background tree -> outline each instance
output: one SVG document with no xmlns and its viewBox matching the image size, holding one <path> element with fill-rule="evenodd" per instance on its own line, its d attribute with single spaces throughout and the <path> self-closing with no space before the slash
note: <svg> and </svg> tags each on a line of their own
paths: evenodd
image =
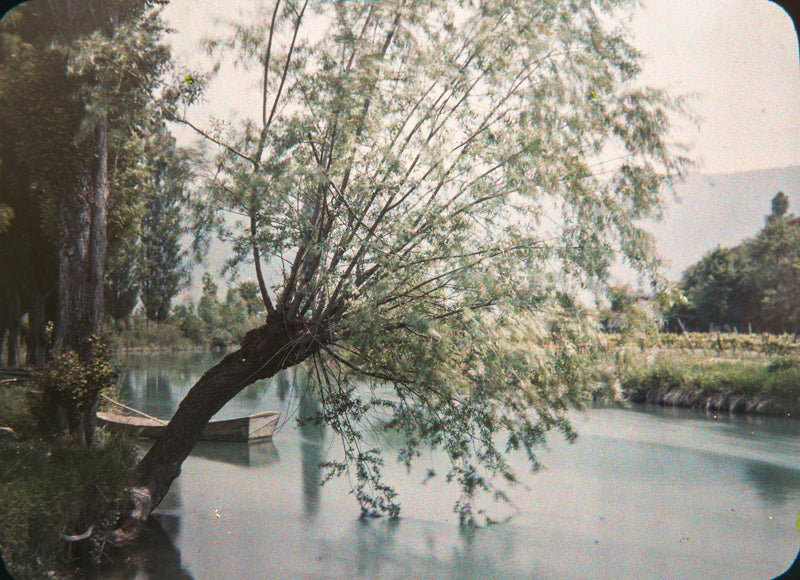
<svg viewBox="0 0 800 580">
<path fill-rule="evenodd" d="M 742 279 L 742 268 L 746 259 L 740 248 L 729 249 L 718 248 L 705 256 L 701 261 L 687 269 L 682 276 L 681 286 L 688 302 L 672 315 L 680 319 L 685 328 L 700 331 L 708 331 L 725 326 L 741 327 L 752 314 L 752 309 L 747 310 L 746 306 L 749 301 L 746 297 L 745 285 Z"/>
<path fill-rule="evenodd" d="M 116 540 L 135 530 L 164 495 L 208 419 L 249 383 L 305 361 L 311 365 L 322 420 L 341 438 L 346 461 L 327 465 L 332 476 L 352 469 L 355 493 L 365 513 L 398 513 L 393 490 L 380 480 L 381 452 L 368 446 L 361 431 L 371 413 L 380 413 L 382 426 L 404 435 L 399 460 L 411 464 L 422 442 L 443 449 L 452 462 L 447 476 L 462 488 L 455 508 L 464 522 L 474 519 L 473 502 L 485 492 L 503 498 L 495 483 L 516 481 L 504 452 L 522 447 L 536 466 L 535 447 L 553 428 L 573 436 L 565 412 L 585 397 L 583 370 L 592 360 L 594 327 L 577 298 L 585 289 L 601 291 L 618 254 L 641 271 L 650 271 L 652 242 L 637 222 L 659 208 L 659 191 L 681 167 L 665 141 L 669 110 L 678 106 L 663 93 L 635 85 L 639 55 L 611 23 L 624 2 L 565 3 L 511 0 L 471 4 L 435 2 L 276 2 L 265 20 L 234 27 L 231 39 L 209 44 L 210 51 L 232 48 L 239 62 L 262 71 L 261 115 L 229 134 L 200 130 L 223 147 L 204 204 L 240 215 L 235 260 L 252 260 L 268 320 L 246 334 L 239 348 L 205 373 L 181 403 L 165 432 L 138 465 L 138 485 Z M 300 29 L 313 22 L 314 36 Z M 178 112 L 175 119 L 197 127 Z"/>
<path fill-rule="evenodd" d="M 149 153 L 151 178 L 153 187 L 146 199 L 141 228 L 141 297 L 148 320 L 165 321 L 169 314 L 172 301 L 188 277 L 184 251 L 181 247 L 180 240 L 183 233 L 182 220 L 182 210 L 185 199 L 185 190 L 191 175 L 191 169 L 187 153 L 178 150 L 171 136 L 163 132 Z"/>
<path fill-rule="evenodd" d="M 265 307 L 260 297 L 258 285 L 252 281 L 244 281 L 235 287 L 235 291 L 243 302 L 245 307 L 247 316 L 251 318 L 262 315 L 266 313 Z"/>
<path fill-rule="evenodd" d="M 122 160 L 125 142 L 142 132 L 155 110 L 150 105 L 168 57 L 168 50 L 157 42 L 163 28 L 153 1 L 125 0 L 111 3 L 95 1 L 47 0 L 22 4 L 4 17 L 0 27 L 3 49 L 0 73 L 3 125 L 7 128 L 17 162 L 13 172 L 31 176 L 23 191 L 31 200 L 38 197 L 37 209 L 40 223 L 54 247 L 57 299 L 53 318 L 53 348 L 57 353 L 74 352 L 81 364 L 91 364 L 96 341 L 91 338 L 102 333 L 109 213 L 111 197 L 109 183 L 120 164 L 108 162 Z M 83 420 L 61 425 L 76 440 L 89 443 L 94 422 L 94 405 L 83 406 Z M 31 313 L 44 312 L 42 299 Z"/>
<path fill-rule="evenodd" d="M 198 303 L 197 313 L 204 323 L 210 327 L 218 325 L 220 318 L 220 305 L 218 295 L 218 286 L 210 274 L 205 273 L 202 278 L 202 293 Z"/>
<path fill-rule="evenodd" d="M 751 240 L 743 245 L 748 259 L 742 273 L 746 286 L 753 289 L 752 294 L 757 300 L 758 323 L 753 325 L 761 329 L 776 333 L 789 332 L 800 332 L 800 246 L 800 218 L 788 213 L 788 198 L 780 191 L 772 200 L 772 213 L 767 216 L 765 227 Z"/>
<path fill-rule="evenodd" d="M 682 325 L 687 329 L 705 331 L 727 327 L 742 331 L 752 329 L 763 332 L 797 332 L 800 328 L 800 293 L 796 282 L 800 273 L 800 220 L 788 212 L 788 197 L 780 191 L 772 200 L 771 213 L 766 216 L 764 228 L 755 236 L 730 249 L 718 248 L 687 269 L 682 276 L 680 287 L 687 300 L 684 304 L 676 305 L 667 316 L 669 329 L 676 330 Z"/>
<path fill-rule="evenodd" d="M 789 201 L 787 196 L 780 190 L 773 198 L 771 202 L 771 213 L 766 217 L 767 222 L 774 220 L 780 220 L 785 216 L 789 206 Z"/>
</svg>

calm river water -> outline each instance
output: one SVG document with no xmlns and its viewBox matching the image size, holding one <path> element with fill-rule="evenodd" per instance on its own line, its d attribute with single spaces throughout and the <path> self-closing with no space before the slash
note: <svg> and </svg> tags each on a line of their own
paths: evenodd
<svg viewBox="0 0 800 580">
<path fill-rule="evenodd" d="M 506 523 L 473 530 L 460 529 L 452 507 L 455 491 L 437 478 L 421 484 L 426 469 L 443 463 L 436 453 L 423 457 L 418 469 L 409 475 L 387 456 L 386 474 L 399 490 L 403 510 L 399 520 L 359 520 L 359 509 L 345 478 L 320 486 L 320 462 L 338 455 L 336 440 L 321 427 L 297 426 L 295 418 L 314 408 L 314 402 L 293 392 L 289 375 L 248 388 L 218 414 L 223 418 L 264 410 L 279 410 L 287 418 L 272 442 L 256 444 L 201 443 L 184 463 L 183 472 L 158 510 L 158 521 L 139 546 L 103 566 L 101 578 L 172 579 L 432 578 L 620 579 L 771 579 L 786 570 L 800 547 L 797 518 L 800 507 L 800 420 L 717 416 L 657 409 L 592 409 L 573 418 L 580 438 L 572 446 L 554 436 L 541 454 L 544 469 L 523 479 L 527 487 L 513 490 L 512 498 L 519 511 Z M 156 416 L 169 417 L 189 387 L 215 360 L 208 355 L 129 356 L 121 396 L 124 401 Z M 511 457 L 524 469 L 524 458 Z"/>
</svg>

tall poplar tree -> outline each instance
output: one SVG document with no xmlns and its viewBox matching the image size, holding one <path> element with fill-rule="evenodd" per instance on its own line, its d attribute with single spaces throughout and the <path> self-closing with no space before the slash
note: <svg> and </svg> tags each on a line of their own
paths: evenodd
<svg viewBox="0 0 800 580">
<path fill-rule="evenodd" d="M 187 279 L 186 255 L 181 246 L 181 237 L 183 233 L 183 212 L 185 207 L 186 191 L 191 175 L 190 159 L 185 151 L 177 149 L 173 139 L 166 134 L 162 134 L 150 157 L 149 168 L 151 187 L 146 199 L 141 225 L 140 281 L 142 302 L 149 320 L 164 321 L 170 313 L 171 302 Z"/>
</svg>

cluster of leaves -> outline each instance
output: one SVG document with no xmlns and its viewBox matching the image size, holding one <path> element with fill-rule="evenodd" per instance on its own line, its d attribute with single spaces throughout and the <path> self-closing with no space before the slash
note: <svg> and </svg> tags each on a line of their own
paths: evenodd
<svg viewBox="0 0 800 580">
<path fill-rule="evenodd" d="M 667 325 L 672 330 L 685 329 L 703 331 L 723 328 L 772 333 L 800 332 L 800 293 L 797 282 L 800 277 L 800 218 L 788 213 L 788 197 L 780 191 L 772 200 L 772 212 L 767 216 L 764 228 L 754 237 L 733 248 L 718 248 L 687 269 L 683 275 L 680 286 L 686 298 L 685 303 L 677 304 L 667 315 Z"/>
<path fill-rule="evenodd" d="M 89 434 L 86 427 L 88 421 L 92 423 L 101 391 L 115 387 L 119 374 L 119 369 L 113 362 L 111 350 L 107 340 L 95 337 L 92 341 L 92 357 L 89 363 L 80 362 L 76 352 L 70 351 L 57 356 L 40 372 L 34 374 L 31 380 L 35 390 L 31 396 L 31 408 L 43 432 L 63 435 L 64 430 L 73 440 L 91 444 L 86 438 Z"/>
</svg>

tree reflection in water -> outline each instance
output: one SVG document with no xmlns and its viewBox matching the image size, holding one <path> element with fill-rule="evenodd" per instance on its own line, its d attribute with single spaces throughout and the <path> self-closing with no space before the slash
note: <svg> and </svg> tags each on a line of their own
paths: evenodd
<svg viewBox="0 0 800 580">
<path fill-rule="evenodd" d="M 181 580 L 193 580 L 193 576 L 182 566 L 180 553 L 171 540 L 177 536 L 180 523 L 178 515 L 163 515 L 151 517 L 143 534 L 136 542 L 122 549 L 107 549 L 107 558 L 95 569 L 88 572 L 86 577 L 92 580 L 155 580 L 160 579 Z"/>
<path fill-rule="evenodd" d="M 304 505 L 304 513 L 309 519 L 314 519 L 318 511 L 320 502 L 321 464 L 323 460 L 323 443 L 325 435 L 325 426 L 319 419 L 319 403 L 307 389 L 298 390 L 299 401 L 298 414 L 299 429 L 301 434 L 300 446 L 302 459 L 302 478 Z"/>
</svg>

